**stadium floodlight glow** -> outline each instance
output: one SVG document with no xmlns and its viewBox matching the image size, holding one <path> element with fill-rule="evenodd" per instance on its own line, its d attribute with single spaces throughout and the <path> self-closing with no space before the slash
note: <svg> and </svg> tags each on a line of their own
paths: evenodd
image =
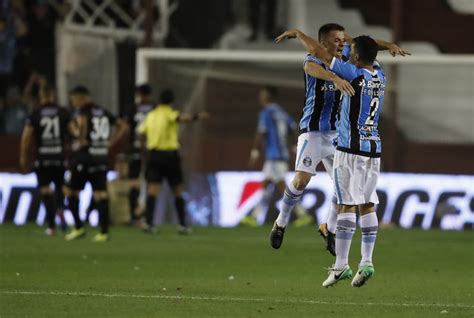
<svg viewBox="0 0 474 318">
<path fill-rule="evenodd" d="M 243 50 L 227 50 L 205 49 L 177 49 L 155 48 L 142 48 L 137 51 L 136 60 L 136 84 L 147 82 L 149 78 L 148 73 L 150 59 L 151 60 L 188 61 L 205 61 L 228 62 L 247 62 L 270 63 L 302 63 L 305 53 L 304 51 L 299 52 L 291 51 L 267 51 L 261 50 L 257 51 Z M 378 58 L 379 62 L 385 65 L 405 65 L 409 64 L 424 65 L 442 64 L 445 65 L 461 65 L 459 64 L 474 66 L 474 55 L 462 54 L 424 54 L 414 55 L 407 57 L 392 57 L 386 52 L 380 54 Z"/>
</svg>

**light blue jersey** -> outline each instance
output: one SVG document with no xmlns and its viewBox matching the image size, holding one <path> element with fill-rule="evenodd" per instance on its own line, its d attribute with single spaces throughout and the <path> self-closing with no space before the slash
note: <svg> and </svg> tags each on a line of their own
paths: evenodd
<svg viewBox="0 0 474 318">
<path fill-rule="evenodd" d="M 332 81 L 327 81 L 316 78 L 305 72 L 304 74 L 305 84 L 305 103 L 302 116 L 299 125 L 300 133 L 303 133 L 311 131 L 331 131 L 336 130 L 337 124 L 337 118 L 341 97 L 341 93 Z M 309 54 L 307 54 L 304 60 L 303 65 L 304 65 L 308 62 L 312 62 L 328 70 L 328 69 L 322 61 L 315 57 Z M 342 60 L 347 60 L 350 54 L 350 44 L 345 44 L 342 54 Z"/>
<path fill-rule="evenodd" d="M 280 160 L 285 161 L 289 160 L 289 152 L 288 150 L 287 139 L 289 132 L 296 128 L 296 124 L 292 118 L 277 104 L 270 104 L 263 109 L 259 114 L 258 132 L 265 134 L 265 154 L 266 160 Z"/>
<path fill-rule="evenodd" d="M 346 152 L 371 157 L 380 157 L 382 148 L 381 140 L 379 135 L 378 124 L 385 92 L 385 76 L 382 68 L 376 65 L 374 72 L 368 70 L 363 68 L 358 68 L 352 64 L 333 58 L 330 69 L 339 76 L 351 83 L 355 91 L 355 95 L 351 97 L 344 93 L 341 106 L 338 129 L 337 149 Z"/>
</svg>

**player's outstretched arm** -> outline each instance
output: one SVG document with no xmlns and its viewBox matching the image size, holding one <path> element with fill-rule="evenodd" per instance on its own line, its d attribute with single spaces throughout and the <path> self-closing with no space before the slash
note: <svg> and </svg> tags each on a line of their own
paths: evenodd
<svg viewBox="0 0 474 318">
<path fill-rule="evenodd" d="M 20 151 L 20 158 L 19 162 L 21 170 L 25 172 L 28 170 L 28 163 L 29 159 L 28 156 L 30 148 L 32 143 L 31 143 L 34 130 L 32 126 L 30 125 L 26 125 L 23 130 L 21 138 Z"/>
<path fill-rule="evenodd" d="M 302 45 L 305 49 L 307 51 L 314 56 L 318 58 L 327 65 L 330 65 L 332 57 L 320 43 L 314 39 L 308 36 L 301 31 L 296 29 L 292 29 L 287 31 L 286 31 L 275 39 L 275 42 L 278 43 L 286 39 L 290 39 L 297 38 Z"/>
<path fill-rule="evenodd" d="M 378 46 L 378 51 L 388 50 L 392 56 L 400 55 L 402 56 L 411 55 L 411 53 L 406 50 L 401 48 L 396 44 L 392 42 L 385 41 L 385 40 L 384 40 L 379 39 L 375 40 Z M 351 44 L 352 44 L 353 40 L 353 39 L 348 33 L 344 32 L 345 40 L 347 42 Z"/>
<path fill-rule="evenodd" d="M 210 114 L 205 111 L 202 111 L 195 114 L 184 112 L 180 113 L 177 119 L 178 122 L 183 123 L 187 123 L 195 121 L 204 120 L 208 119 L 210 116 L 208 115 Z"/>
<path fill-rule="evenodd" d="M 336 85 L 339 90 L 352 96 L 355 94 L 355 91 L 351 84 L 333 73 L 326 70 L 320 65 L 313 62 L 307 62 L 304 67 L 304 71 L 308 74 L 316 78 L 321 79 L 327 81 L 332 81 Z"/>
</svg>

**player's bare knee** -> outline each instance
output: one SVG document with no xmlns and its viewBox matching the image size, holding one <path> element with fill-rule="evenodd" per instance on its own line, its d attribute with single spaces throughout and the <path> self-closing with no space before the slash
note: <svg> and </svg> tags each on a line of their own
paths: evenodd
<svg viewBox="0 0 474 318">
<path fill-rule="evenodd" d="M 298 171 L 295 175 L 294 179 L 293 180 L 293 184 L 296 189 L 300 191 L 304 190 L 308 184 L 311 179 L 312 175 L 311 175 L 307 173 Z"/>
<path fill-rule="evenodd" d="M 375 204 L 373 203 L 365 203 L 367 204 L 362 204 L 358 206 L 358 208 L 360 215 L 364 215 L 375 212 Z"/>
<path fill-rule="evenodd" d="M 39 190 L 42 195 L 44 195 L 53 194 L 53 190 L 48 186 L 43 186 L 42 188 L 41 186 Z"/>
<path fill-rule="evenodd" d="M 159 194 L 160 190 L 160 184 L 158 183 L 149 183 L 147 186 L 147 194 L 153 196 L 157 196 Z"/>
<path fill-rule="evenodd" d="M 96 202 L 99 201 L 108 199 L 108 196 L 107 191 L 94 191 L 93 193 L 93 197 Z"/>
<path fill-rule="evenodd" d="M 358 206 L 352 205 L 337 204 L 336 206 L 337 208 L 337 212 L 340 213 L 356 213 L 357 207 Z"/>
</svg>

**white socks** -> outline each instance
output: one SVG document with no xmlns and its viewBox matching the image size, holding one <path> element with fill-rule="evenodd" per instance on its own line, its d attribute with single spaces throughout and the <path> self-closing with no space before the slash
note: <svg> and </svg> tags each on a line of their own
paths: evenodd
<svg viewBox="0 0 474 318">
<path fill-rule="evenodd" d="M 341 213 L 337 215 L 336 240 L 335 239 L 336 259 L 335 268 L 338 269 L 342 268 L 344 265 L 348 264 L 348 260 L 349 254 L 352 238 L 356 229 L 356 214 L 349 212 L 347 213 Z"/>
<path fill-rule="evenodd" d="M 276 221 L 277 225 L 281 227 L 285 227 L 288 225 L 292 210 L 297 203 L 300 199 L 303 192 L 303 190 L 297 190 L 291 181 L 286 188 L 284 193 L 280 212 Z"/>
<path fill-rule="evenodd" d="M 375 244 L 378 228 L 378 221 L 376 213 L 372 211 L 372 213 L 367 214 L 360 217 L 360 223 L 362 234 L 361 252 L 362 258 L 360 265 L 368 264 L 372 264 L 372 256 Z"/>
</svg>

